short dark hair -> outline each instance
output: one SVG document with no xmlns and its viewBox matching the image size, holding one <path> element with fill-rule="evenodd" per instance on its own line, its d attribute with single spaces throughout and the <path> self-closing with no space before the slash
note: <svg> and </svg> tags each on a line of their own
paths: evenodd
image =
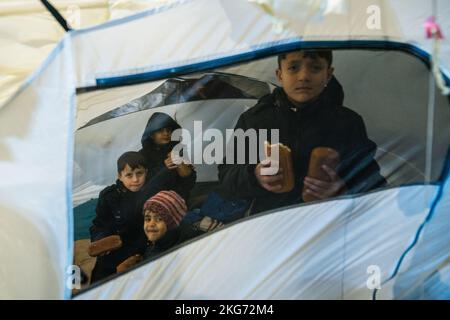
<svg viewBox="0 0 450 320">
<path fill-rule="evenodd" d="M 143 167 L 143 168 L 147 169 L 147 163 L 144 156 L 141 153 L 133 151 L 123 153 L 118 159 L 117 162 L 117 167 L 118 173 L 119 173 L 125 169 L 126 165 L 131 166 L 129 167 L 133 170 L 139 167 Z"/>
<path fill-rule="evenodd" d="M 328 67 L 331 67 L 333 58 L 332 51 L 332 50 L 321 49 L 315 50 L 308 49 L 306 50 L 297 50 L 303 52 L 304 52 L 305 57 L 307 57 L 313 59 L 323 58 L 327 61 L 328 65 Z M 284 60 L 289 52 L 287 53 L 283 53 L 279 55 L 278 56 L 278 68 L 281 69 L 281 61 Z"/>
</svg>

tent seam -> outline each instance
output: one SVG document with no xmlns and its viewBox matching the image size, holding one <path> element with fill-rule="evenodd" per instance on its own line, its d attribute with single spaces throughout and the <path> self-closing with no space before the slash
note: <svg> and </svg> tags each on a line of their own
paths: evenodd
<svg viewBox="0 0 450 320">
<path fill-rule="evenodd" d="M 400 51 L 404 51 L 417 57 L 423 61 L 429 69 L 431 63 L 429 54 L 424 50 L 412 44 L 400 42 L 381 40 L 345 40 L 331 41 L 327 40 L 321 41 L 304 41 L 300 40 L 296 37 L 279 41 L 274 41 L 254 46 L 251 51 L 237 53 L 233 55 L 229 53 L 208 61 L 190 63 L 190 61 L 177 62 L 177 65 L 169 64 L 163 69 L 137 73 L 135 72 L 140 69 L 116 71 L 116 73 L 128 73 L 127 75 L 98 78 L 96 79 L 97 87 L 102 88 L 110 86 L 117 86 L 151 81 L 170 76 L 193 72 L 202 71 L 209 69 L 266 57 L 275 54 L 295 49 L 306 48 L 318 48 L 322 47 L 342 49 L 354 49 L 358 48 L 367 49 L 391 49 Z M 440 68 L 446 82 L 450 86 L 450 79 Z"/>
</svg>

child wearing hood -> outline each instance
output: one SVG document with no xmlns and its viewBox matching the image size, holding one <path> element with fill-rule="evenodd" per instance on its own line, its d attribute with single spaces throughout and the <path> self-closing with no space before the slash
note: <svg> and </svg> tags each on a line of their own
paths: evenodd
<svg viewBox="0 0 450 320">
<path fill-rule="evenodd" d="M 153 176 L 162 169 L 165 168 L 176 171 L 178 178 L 177 184 L 181 183 L 186 186 L 183 190 L 178 189 L 182 197 L 187 200 L 191 191 L 195 184 L 196 178 L 196 173 L 192 166 L 184 164 L 174 164 L 170 156 L 170 153 L 175 146 L 180 142 L 178 141 L 171 141 L 172 131 L 182 128 L 175 120 L 165 113 L 156 112 L 149 119 L 141 139 L 142 149 L 138 151 L 143 155 L 147 162 L 147 165 L 149 169 L 149 175 Z M 174 185 L 172 189 L 176 187 L 176 185 Z"/>
</svg>

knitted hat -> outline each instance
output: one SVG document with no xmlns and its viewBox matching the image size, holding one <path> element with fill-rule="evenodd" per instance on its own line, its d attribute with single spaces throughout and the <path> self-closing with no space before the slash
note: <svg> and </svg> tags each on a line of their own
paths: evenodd
<svg viewBox="0 0 450 320">
<path fill-rule="evenodd" d="M 171 229 L 179 225 L 181 221 L 186 214 L 187 208 L 186 204 L 183 198 L 173 191 L 161 191 L 146 201 L 144 205 L 144 211 L 149 210 L 160 215 L 166 224 L 167 228 Z"/>
</svg>

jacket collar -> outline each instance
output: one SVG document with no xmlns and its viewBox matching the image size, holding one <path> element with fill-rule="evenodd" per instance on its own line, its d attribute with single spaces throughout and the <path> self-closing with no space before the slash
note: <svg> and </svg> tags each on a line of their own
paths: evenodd
<svg viewBox="0 0 450 320">
<path fill-rule="evenodd" d="M 280 108 L 283 110 L 287 109 L 291 112 L 300 112 L 301 116 L 306 116 L 328 108 L 335 108 L 343 105 L 344 95 L 343 88 L 336 78 L 333 75 L 327 86 L 317 98 L 310 102 L 303 104 L 300 108 L 295 106 L 287 97 L 283 89 L 279 87 L 274 90 L 272 94 L 265 96 L 259 100 L 257 105 L 253 108 L 252 113 L 255 114 L 264 109 L 270 106 Z"/>
<path fill-rule="evenodd" d="M 116 181 L 116 189 L 119 194 L 124 195 L 134 195 L 139 193 L 139 191 L 135 192 L 133 192 L 127 189 L 122 182 L 118 178 Z"/>
<path fill-rule="evenodd" d="M 325 109 L 335 108 L 339 106 L 342 106 L 344 95 L 342 87 L 334 77 L 329 81 L 327 86 L 321 93 L 319 96 L 311 101 L 304 103 L 299 106 L 295 106 L 288 98 L 286 94 L 282 88 L 276 88 L 273 93 L 275 98 L 274 104 L 278 107 L 284 108 L 288 108 L 295 112 L 299 112 L 303 116 L 312 114 Z"/>
<path fill-rule="evenodd" d="M 174 227 L 176 228 L 170 229 L 168 230 L 164 236 L 155 242 L 154 243 L 149 241 L 148 240 L 149 247 L 153 249 L 164 250 L 168 249 L 177 243 L 177 242 L 179 238 L 179 227 Z"/>
</svg>

